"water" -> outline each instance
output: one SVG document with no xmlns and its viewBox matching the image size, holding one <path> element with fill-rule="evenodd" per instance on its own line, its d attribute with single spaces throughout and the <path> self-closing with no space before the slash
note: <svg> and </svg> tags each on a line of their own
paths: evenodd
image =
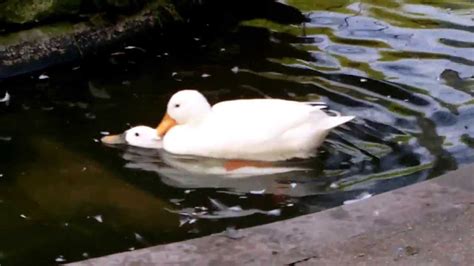
<svg viewBox="0 0 474 266">
<path fill-rule="evenodd" d="M 12 95 L 9 102 L 0 104 L 0 264 L 48 264 L 72 261 L 225 231 L 271 222 L 321 210 L 434 177 L 474 161 L 474 37 L 473 4 L 469 1 L 388 1 L 318 1 L 296 0 L 287 2 L 303 11 L 310 20 L 303 25 L 283 25 L 260 18 L 243 21 L 234 31 L 223 33 L 217 23 L 195 23 L 164 40 L 126 44 L 109 55 L 78 65 L 64 66 L 0 83 Z M 105 131 L 118 134 L 133 125 L 156 125 L 163 114 L 167 100 L 177 89 L 192 88 L 202 91 L 212 103 L 237 98 L 269 97 L 326 102 L 332 110 L 357 116 L 356 120 L 332 132 L 315 159 L 292 161 L 255 169 L 226 178 L 222 176 L 223 162 L 219 160 L 174 157 L 166 153 L 127 147 L 107 147 L 97 142 Z M 135 49 L 128 45 L 139 45 L 147 50 Z"/>
</svg>

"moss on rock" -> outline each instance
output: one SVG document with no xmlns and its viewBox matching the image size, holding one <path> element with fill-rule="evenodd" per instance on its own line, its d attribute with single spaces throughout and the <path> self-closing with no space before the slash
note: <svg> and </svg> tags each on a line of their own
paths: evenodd
<svg viewBox="0 0 474 266">
<path fill-rule="evenodd" d="M 31 23 L 53 17 L 69 15 L 77 15 L 84 11 L 98 11 L 121 10 L 128 10 L 131 8 L 137 8 L 143 6 L 145 2 L 152 2 L 154 1 L 136 0 L 0 0 L 0 22 L 14 24 L 20 24 Z"/>
<path fill-rule="evenodd" d="M 0 35 L 0 79 L 35 71 L 54 65 L 78 60 L 98 53 L 127 40 L 154 29 L 161 29 L 165 23 L 171 23 L 182 20 L 172 3 L 168 0 L 153 0 L 138 11 L 128 15 L 119 16 L 109 21 L 107 16 L 95 15 L 84 21 L 78 22 L 59 22 L 42 25 L 20 31 Z"/>
<path fill-rule="evenodd" d="M 8 0 L 0 2 L 0 21 L 7 23 L 21 24 L 28 23 L 43 19 L 55 15 L 62 15 L 75 14 L 79 12 L 81 5 L 81 0 Z"/>
</svg>

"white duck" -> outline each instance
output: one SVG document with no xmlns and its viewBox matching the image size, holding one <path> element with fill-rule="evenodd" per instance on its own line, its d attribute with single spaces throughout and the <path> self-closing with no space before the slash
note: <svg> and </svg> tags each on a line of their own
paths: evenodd
<svg viewBox="0 0 474 266">
<path fill-rule="evenodd" d="M 123 134 L 111 135 L 105 136 L 101 138 L 101 142 L 107 144 L 125 144 L 138 147 L 156 149 L 162 148 L 162 143 L 161 138 L 156 135 L 156 129 L 150 127 L 144 126 L 137 126 L 126 130 Z"/>
<path fill-rule="evenodd" d="M 268 162 L 263 162 L 236 160 L 223 160 L 212 158 L 174 155 L 162 150 L 156 151 L 162 147 L 161 140 L 156 133 L 156 129 L 145 126 L 138 126 L 129 129 L 121 134 L 105 136 L 101 139 L 102 143 L 111 145 L 124 144 L 131 147 L 124 153 L 123 158 L 131 162 L 125 167 L 158 172 L 166 176 L 173 176 L 175 179 L 180 177 L 184 180 L 189 179 L 189 174 L 202 178 L 212 176 L 223 176 L 237 178 L 255 176 L 271 175 L 296 171 L 302 171 L 309 170 L 309 168 L 298 166 L 275 164 Z M 159 158 L 167 167 L 157 164 L 156 158 Z M 147 148 L 145 149 L 133 149 L 133 147 Z"/>
<path fill-rule="evenodd" d="M 194 90 L 182 90 L 172 96 L 167 105 L 167 112 L 157 129 L 158 136 L 163 139 L 163 148 L 170 153 L 184 155 L 193 155 L 217 158 L 265 161 L 275 161 L 296 158 L 307 158 L 314 155 L 317 147 L 322 143 L 331 129 L 347 122 L 354 118 L 353 116 L 331 116 L 322 111 L 320 106 L 313 106 L 307 103 L 277 99 L 257 99 L 224 101 L 211 106 L 202 94 Z"/>
</svg>

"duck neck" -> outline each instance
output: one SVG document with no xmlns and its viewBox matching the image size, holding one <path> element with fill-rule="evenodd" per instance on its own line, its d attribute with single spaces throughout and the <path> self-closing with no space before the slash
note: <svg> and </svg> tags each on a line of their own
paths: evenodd
<svg viewBox="0 0 474 266">
<path fill-rule="evenodd" d="M 191 126 L 197 126 L 203 123 L 203 121 L 205 121 L 210 114 L 211 112 L 210 108 L 209 110 L 203 111 L 198 114 L 199 115 L 194 116 L 192 120 L 187 123 Z"/>
</svg>

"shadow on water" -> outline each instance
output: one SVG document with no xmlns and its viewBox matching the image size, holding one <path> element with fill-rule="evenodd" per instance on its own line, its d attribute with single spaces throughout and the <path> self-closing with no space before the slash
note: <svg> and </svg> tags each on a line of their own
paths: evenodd
<svg viewBox="0 0 474 266">
<path fill-rule="evenodd" d="M 245 227 L 288 218 L 333 207 L 368 194 L 373 195 L 440 175 L 459 166 L 474 161 L 474 69 L 472 5 L 469 1 L 438 1 L 429 5 L 414 1 L 325 1 L 287 0 L 294 8 L 287 9 L 284 4 L 266 1 L 249 15 L 239 11 L 248 9 L 249 3 L 221 8 L 222 1 L 210 1 L 199 7 L 205 16 L 193 17 L 189 23 L 163 37 L 155 37 L 128 44 L 107 56 L 84 62 L 80 65 L 64 66 L 0 83 L 11 95 L 10 101 L 0 103 L 0 236 L 0 263 L 22 264 L 33 261 L 46 264 L 71 261 L 224 231 L 229 227 Z M 177 89 L 192 88 L 202 91 L 212 103 L 228 99 L 264 97 L 326 102 L 331 110 L 357 116 L 355 120 L 333 131 L 315 158 L 237 169 L 229 175 L 222 160 L 178 157 L 159 151 L 127 147 L 109 148 L 97 142 L 105 131 L 117 133 L 138 124 L 154 126 L 162 116 L 168 99 Z M 234 31 L 225 30 L 238 23 Z M 224 17 L 229 24 L 220 23 Z M 297 9 L 306 14 L 302 18 Z"/>
</svg>

